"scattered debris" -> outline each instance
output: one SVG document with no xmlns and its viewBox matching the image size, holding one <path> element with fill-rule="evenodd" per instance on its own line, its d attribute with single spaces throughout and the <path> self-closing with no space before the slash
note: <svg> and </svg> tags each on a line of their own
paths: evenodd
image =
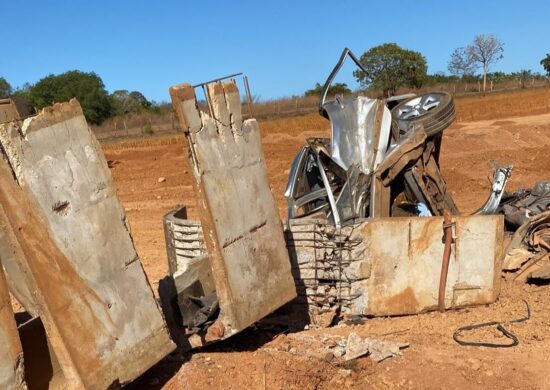
<svg viewBox="0 0 550 390">
<path fill-rule="evenodd" d="M 535 184 L 532 189 L 521 189 L 512 193 L 507 193 L 503 195 L 499 208 L 499 212 L 504 214 L 506 222 L 513 230 L 528 222 L 533 217 L 550 209 L 550 181 L 542 181 Z"/>
<path fill-rule="evenodd" d="M 520 226 L 512 238 L 505 252 L 503 269 L 514 273 L 513 279 L 520 281 L 525 281 L 546 280 L 550 279 L 550 209 L 537 215 L 533 216 Z"/>
<path fill-rule="evenodd" d="M 345 346 L 344 359 L 347 361 L 355 359 L 369 353 L 369 347 L 368 343 L 366 343 L 364 339 L 357 335 L 356 333 L 352 332 L 348 336 Z"/>
<path fill-rule="evenodd" d="M 367 356 L 377 363 L 389 358 L 401 355 L 403 349 L 408 348 L 410 344 L 376 338 L 362 337 L 355 332 L 350 332 L 347 337 L 335 334 L 315 335 L 310 335 L 303 333 L 293 334 L 288 337 L 294 340 L 298 341 L 299 348 L 289 348 L 289 344 L 283 344 L 276 350 L 298 354 L 312 356 L 324 361 L 329 361 L 334 364 L 340 364 L 357 359 L 363 356 Z"/>
<path fill-rule="evenodd" d="M 384 360 L 392 357 L 401 355 L 401 350 L 408 347 L 409 343 L 399 343 L 390 341 L 371 338 L 362 338 L 353 332 L 348 335 L 345 345 L 344 361 L 349 361 L 368 354 L 371 359 L 378 363 Z"/>
<path fill-rule="evenodd" d="M 368 347 L 370 354 L 369 356 L 376 362 L 380 362 L 388 358 L 396 356 L 401 355 L 401 350 L 409 347 L 409 344 L 407 343 L 402 344 L 390 341 L 368 338 L 364 340 Z"/>
</svg>

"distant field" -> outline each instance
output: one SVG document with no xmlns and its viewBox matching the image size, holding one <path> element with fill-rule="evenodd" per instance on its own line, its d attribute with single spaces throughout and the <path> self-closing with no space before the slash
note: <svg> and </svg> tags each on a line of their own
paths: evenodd
<svg viewBox="0 0 550 390">
<path fill-rule="evenodd" d="M 455 98 L 457 117 L 457 121 L 462 122 L 493 119 L 514 116 L 523 116 L 547 113 L 550 112 L 550 88 L 538 88 L 501 92 L 497 92 L 488 94 L 462 97 Z"/>
<path fill-rule="evenodd" d="M 518 116 L 524 116 L 550 113 L 550 88 L 546 87 L 482 94 L 456 96 L 455 100 L 458 123 Z M 167 114 L 162 117 L 156 116 L 151 120 L 153 131 L 152 135 L 144 132 L 142 127 L 136 126 L 132 127 L 127 130 L 118 132 L 108 131 L 108 123 L 100 128 L 94 127 L 99 139 L 111 148 L 146 146 L 177 142 L 181 142 L 175 135 L 178 131 L 171 116 Z M 318 115 L 316 111 L 298 115 L 284 116 L 277 118 L 259 119 L 262 135 L 279 134 L 295 135 L 305 132 L 322 132 L 328 130 L 329 125 L 327 120 Z M 115 146 L 111 143 L 120 143 L 122 140 L 123 144 Z M 135 124 L 138 119 L 134 119 L 130 122 Z M 167 134 L 171 140 L 167 140 Z"/>
</svg>

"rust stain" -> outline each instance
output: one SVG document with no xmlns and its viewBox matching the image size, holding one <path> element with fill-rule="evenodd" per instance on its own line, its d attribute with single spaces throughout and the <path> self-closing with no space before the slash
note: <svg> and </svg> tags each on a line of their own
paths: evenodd
<svg viewBox="0 0 550 390">
<path fill-rule="evenodd" d="M 216 322 L 209 327 L 208 327 L 207 331 L 205 335 L 205 340 L 206 342 L 210 342 L 222 339 L 225 333 L 225 327 L 221 321 L 217 320 Z"/>
<path fill-rule="evenodd" d="M 54 242 L 43 220 L 38 213 L 39 208 L 17 184 L 14 180 L 10 169 L 5 160 L 0 159 L 0 203 L 22 249 L 25 273 L 33 279 L 31 285 L 40 297 L 41 314 L 48 330 L 59 332 L 59 337 L 53 337 L 52 342 L 56 340 L 63 344 L 56 347 L 66 349 L 70 357 L 71 364 L 75 366 L 80 376 L 88 379 L 89 383 L 102 376 L 100 357 L 113 350 L 118 333 L 118 329 L 112 322 L 106 305 L 93 289 L 88 286 Z M 100 346 L 98 340 L 103 340 Z"/>
<path fill-rule="evenodd" d="M 233 82 L 226 82 L 224 83 L 223 84 L 223 88 L 226 94 L 233 93 L 238 93 L 239 91 L 235 83 Z"/>
<path fill-rule="evenodd" d="M 443 234 L 443 226 L 442 228 L 443 218 L 435 218 L 433 219 L 427 219 L 423 225 L 422 230 L 419 237 L 418 237 L 413 240 L 411 240 L 410 245 L 414 247 L 414 250 L 417 254 L 426 252 L 430 246 L 432 242 L 430 239 L 433 231 L 438 231 L 438 228 L 434 227 L 434 225 L 441 226 L 441 238 Z"/>
<path fill-rule="evenodd" d="M 382 314 L 393 314 L 397 315 L 402 314 L 410 314 L 417 313 L 422 308 L 413 289 L 409 286 L 400 293 L 386 299 L 381 298 L 379 302 L 375 305 L 378 307 L 373 307 L 370 309 L 374 312 Z"/>
</svg>

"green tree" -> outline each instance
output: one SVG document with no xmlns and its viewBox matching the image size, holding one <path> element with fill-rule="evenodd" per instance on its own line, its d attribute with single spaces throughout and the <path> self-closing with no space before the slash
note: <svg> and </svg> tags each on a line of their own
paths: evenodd
<svg viewBox="0 0 550 390">
<path fill-rule="evenodd" d="M 366 71 L 358 70 L 354 72 L 354 75 L 361 84 L 366 87 L 383 90 L 384 94 L 389 96 L 394 93 L 400 87 L 420 88 L 425 80 L 427 73 L 427 63 L 425 58 L 421 53 L 401 48 L 401 47 L 394 43 L 387 43 L 372 48 L 361 55 L 360 60 Z"/>
<path fill-rule="evenodd" d="M 454 75 L 447 75 L 442 72 L 437 72 L 431 75 L 427 75 L 424 82 L 425 85 L 444 84 L 452 82 L 456 82 L 458 79 L 458 77 Z"/>
<path fill-rule="evenodd" d="M 100 124 L 112 114 L 112 104 L 108 94 L 100 77 L 92 72 L 88 73 L 75 70 L 58 75 L 50 75 L 42 79 L 30 88 L 29 95 L 32 104 L 38 109 L 51 105 L 54 103 L 67 101 L 76 96 L 82 108 L 86 119 L 91 123 L 96 124 Z"/>
<path fill-rule="evenodd" d="M 116 90 L 110 96 L 112 101 L 113 111 L 114 115 L 124 115 L 146 111 L 152 107 L 152 103 L 147 100 L 141 92 L 135 91 L 130 92 L 126 90 Z"/>
<path fill-rule="evenodd" d="M 548 74 L 546 75 L 550 77 L 550 53 L 548 53 L 545 58 L 540 61 L 540 63 Z"/>
<path fill-rule="evenodd" d="M 495 71 L 497 72 L 492 72 L 487 74 L 488 79 L 494 82 L 495 83 L 499 83 L 510 80 L 514 79 L 514 77 L 510 74 L 500 71 Z"/>
<path fill-rule="evenodd" d="M 346 83 L 335 83 L 329 87 L 327 93 L 328 96 L 332 96 L 340 94 L 350 94 L 351 92 Z M 305 91 L 305 96 L 320 96 L 323 89 L 323 85 L 316 83 L 315 88 Z"/>
<path fill-rule="evenodd" d="M 535 75 L 531 70 L 523 69 L 515 73 L 514 71 L 511 75 L 511 76 L 516 79 L 520 82 L 522 88 L 525 88 L 528 81 L 534 79 Z"/>
<path fill-rule="evenodd" d="M 9 97 L 12 93 L 12 91 L 13 91 L 11 86 L 5 78 L 1 77 L 0 78 L 0 98 L 5 98 Z"/>
</svg>

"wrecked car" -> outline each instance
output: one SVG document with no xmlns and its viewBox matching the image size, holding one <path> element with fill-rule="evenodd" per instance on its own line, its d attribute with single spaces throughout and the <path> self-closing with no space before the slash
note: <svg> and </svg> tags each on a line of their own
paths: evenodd
<svg viewBox="0 0 550 390">
<path fill-rule="evenodd" d="M 419 96 L 407 95 L 393 97 L 385 100 L 373 99 L 362 96 L 346 97 L 337 96 L 334 100 L 326 101 L 329 87 L 348 55 L 362 71 L 366 71 L 352 52 L 346 49 L 326 81 L 320 98 L 319 113 L 331 122 L 331 139 L 311 138 L 296 156 L 292 164 L 285 194 L 288 204 L 288 219 L 310 216 L 323 216 L 336 225 L 361 218 L 395 216 L 441 216 L 446 208 L 455 216 L 460 212 L 447 189 L 439 167 L 442 133 L 455 120 L 455 109 L 452 95 L 442 92 L 431 92 Z M 493 214 L 497 209 L 504 189 L 511 172 L 511 167 L 494 167 L 492 192 L 487 201 L 475 214 Z"/>
</svg>

